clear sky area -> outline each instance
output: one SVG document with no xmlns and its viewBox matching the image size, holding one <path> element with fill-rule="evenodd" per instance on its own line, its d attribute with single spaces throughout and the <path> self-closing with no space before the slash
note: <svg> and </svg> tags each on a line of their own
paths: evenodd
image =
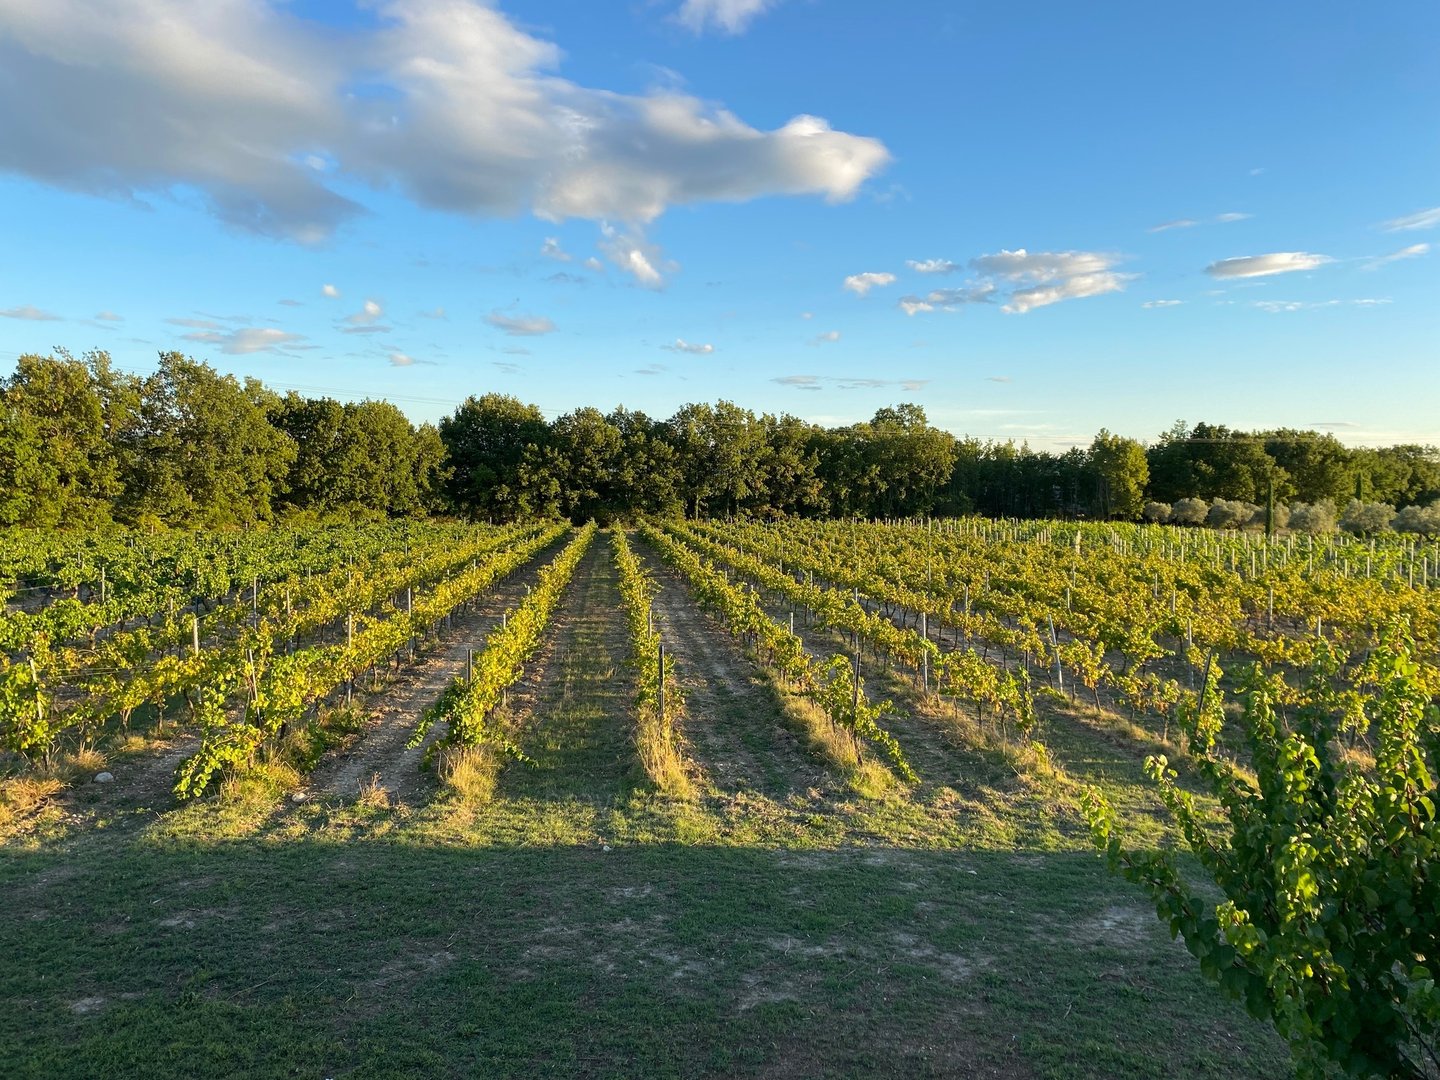
<svg viewBox="0 0 1440 1080">
<path fill-rule="evenodd" d="M 147 372 L 160 351 L 178 350 L 285 391 L 391 399 L 417 421 L 438 419 L 468 394 L 507 392 L 557 415 L 580 406 L 629 406 L 663 418 L 685 402 L 725 399 L 830 425 L 867 418 L 881 405 L 912 400 L 949 431 L 1052 449 L 1088 442 L 1099 428 L 1151 440 L 1178 420 L 1327 430 L 1349 444 L 1440 443 L 1440 10 L 1435 3 L 988 4 L 838 0 L 656 0 L 481 3 L 476 0 L 0 0 L 0 362 L 30 351 L 107 349 L 123 369 Z"/>
</svg>

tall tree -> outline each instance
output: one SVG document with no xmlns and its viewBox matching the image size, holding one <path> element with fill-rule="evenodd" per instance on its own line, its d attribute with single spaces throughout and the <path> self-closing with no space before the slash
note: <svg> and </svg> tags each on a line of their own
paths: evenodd
<svg viewBox="0 0 1440 1080">
<path fill-rule="evenodd" d="M 445 486 L 455 508 L 470 517 L 510 521 L 532 513 L 536 501 L 533 491 L 528 490 L 521 473 L 528 448 L 548 445 L 549 427 L 540 410 L 511 396 L 492 393 L 466 399 L 451 416 L 441 419 L 438 432 L 446 448 L 450 473 Z"/>
<path fill-rule="evenodd" d="M 1111 434 L 1107 429 L 1101 429 L 1091 444 L 1089 458 L 1097 483 L 1097 509 L 1100 515 L 1107 518 L 1138 519 L 1143 508 L 1149 469 L 1144 447 L 1138 441 Z"/>
</svg>

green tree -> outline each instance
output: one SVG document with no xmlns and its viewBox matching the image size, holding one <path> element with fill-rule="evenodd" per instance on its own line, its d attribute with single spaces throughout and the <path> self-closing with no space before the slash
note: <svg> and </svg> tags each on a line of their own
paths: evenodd
<svg viewBox="0 0 1440 1080">
<path fill-rule="evenodd" d="M 451 416 L 442 419 L 438 430 L 447 452 L 446 490 L 456 510 L 474 519 L 487 518 L 506 522 L 527 516 L 534 508 L 533 477 L 521 475 L 528 448 L 548 445 L 549 426 L 537 406 L 525 404 L 511 396 L 491 393 L 480 397 L 469 396 Z"/>
<path fill-rule="evenodd" d="M 1145 492 L 1149 477 L 1149 467 L 1145 450 L 1137 441 L 1121 437 L 1102 429 L 1092 442 L 1089 453 L 1090 464 L 1096 478 L 1097 506 L 1100 515 L 1107 518 L 1116 517 L 1131 521 L 1139 517 L 1145 504 Z"/>
</svg>

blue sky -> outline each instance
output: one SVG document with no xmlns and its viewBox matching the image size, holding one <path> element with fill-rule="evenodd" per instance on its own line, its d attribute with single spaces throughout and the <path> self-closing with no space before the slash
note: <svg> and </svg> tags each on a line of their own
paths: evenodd
<svg viewBox="0 0 1440 1080">
<path fill-rule="evenodd" d="M 1178 418 L 1251 426 L 1322 426 L 1349 443 L 1440 442 L 1440 112 L 1440 10 L 1432 4 L 978 5 L 781 0 L 639 0 L 626 4 L 396 0 L 362 5 L 254 0 L 0 0 L 0 355 L 105 347 L 125 369 L 148 371 L 158 350 L 178 349 L 283 389 L 395 400 L 415 419 L 437 419 L 468 393 L 510 392 L 556 415 L 581 405 L 624 405 L 664 417 L 686 401 L 720 399 L 833 424 L 866 418 L 882 404 L 915 400 L 944 428 L 1051 448 L 1087 442 L 1099 427 L 1151 439 Z"/>
</svg>

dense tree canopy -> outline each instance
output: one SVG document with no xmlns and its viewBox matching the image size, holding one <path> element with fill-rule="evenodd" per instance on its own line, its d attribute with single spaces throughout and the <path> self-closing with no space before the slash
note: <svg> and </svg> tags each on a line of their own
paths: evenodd
<svg viewBox="0 0 1440 1080">
<path fill-rule="evenodd" d="M 103 351 L 76 358 L 63 352 L 49 357 L 26 355 L 0 384 L 0 525 L 51 527 L 114 522 L 188 527 L 246 525 L 301 515 L 333 520 L 442 513 L 501 522 L 540 515 L 605 521 L 642 514 L 885 517 L 961 513 L 1158 520 L 1232 527 L 1251 526 L 1270 492 L 1296 509 L 1292 527 L 1373 526 L 1354 506 L 1384 508 L 1408 529 L 1429 531 L 1440 494 L 1440 450 L 1427 446 L 1349 449 L 1331 435 L 1290 429 L 1243 432 L 1212 424 L 1178 422 L 1149 445 L 1102 430 L 1088 447 L 1050 453 L 1012 442 L 962 439 L 931 425 L 922 406 L 906 403 L 879 409 L 870 420 L 830 429 L 791 415 L 757 414 L 730 401 L 684 405 L 665 421 L 620 406 L 607 414 L 588 406 L 549 420 L 538 407 L 498 393 L 470 396 L 436 426 L 412 424 L 394 404 L 278 395 L 253 378 L 242 382 L 178 353 L 165 353 L 147 378 L 116 371 Z"/>
</svg>

